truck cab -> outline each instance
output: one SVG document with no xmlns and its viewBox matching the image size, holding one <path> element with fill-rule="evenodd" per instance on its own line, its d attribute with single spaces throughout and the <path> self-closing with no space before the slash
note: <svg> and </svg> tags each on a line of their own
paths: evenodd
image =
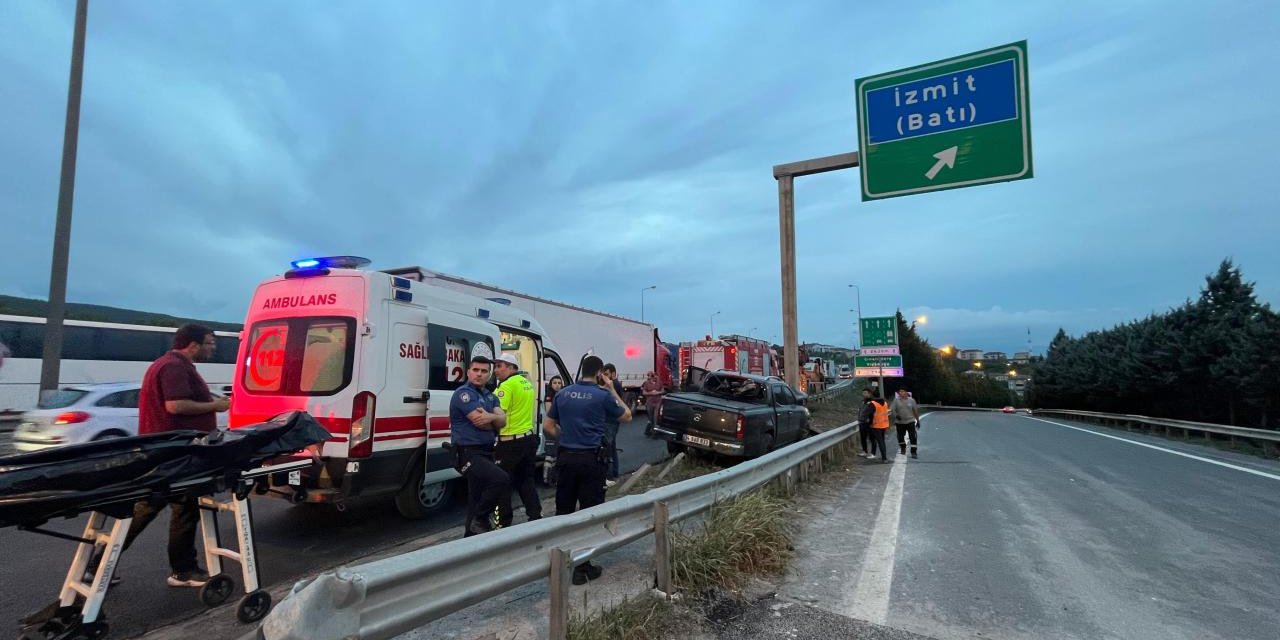
<svg viewBox="0 0 1280 640">
<path fill-rule="evenodd" d="M 448 412 L 452 392 L 466 381 L 466 364 L 473 356 L 512 353 L 533 382 L 566 371 L 553 344 L 535 319 L 518 309 L 382 272 L 365 270 L 367 259 L 345 256 L 294 261 L 292 269 L 259 284 L 247 313 L 234 376 L 231 428 L 258 423 L 285 411 L 306 410 L 332 434 L 316 452 L 320 461 L 311 468 L 270 477 L 273 493 L 294 501 L 341 504 L 353 496 L 393 494 L 398 510 L 406 517 L 420 518 L 448 503 L 457 476 L 444 443 L 450 440 Z M 543 385 L 534 384 L 540 397 Z"/>
</svg>

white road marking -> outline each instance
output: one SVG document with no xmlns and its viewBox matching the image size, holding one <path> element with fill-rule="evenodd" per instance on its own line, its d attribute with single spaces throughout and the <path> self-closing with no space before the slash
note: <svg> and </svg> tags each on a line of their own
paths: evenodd
<svg viewBox="0 0 1280 640">
<path fill-rule="evenodd" d="M 1022 417 L 1086 433 L 1164 452 L 1183 457 L 1208 463 L 1223 467 L 1232 469 L 1275 480 L 1280 480 L 1280 475 L 1265 472 L 1175 450 L 1163 447 L 1124 438 L 1074 426 L 1030 416 L 1020 416 Z"/>
<path fill-rule="evenodd" d="M 852 593 L 846 593 L 840 604 L 841 612 L 851 617 L 882 625 L 886 624 L 894 570 L 907 463 L 907 455 L 898 455 L 894 460 L 873 530 L 870 543 L 863 560 L 861 572 L 856 586 Z M 927 414 L 919 419 L 924 421 Z"/>
</svg>

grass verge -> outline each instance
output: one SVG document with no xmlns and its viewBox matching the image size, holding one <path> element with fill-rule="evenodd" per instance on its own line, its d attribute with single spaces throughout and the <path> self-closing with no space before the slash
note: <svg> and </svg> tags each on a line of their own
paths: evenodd
<svg viewBox="0 0 1280 640">
<path fill-rule="evenodd" d="M 697 610 L 699 605 L 707 606 L 742 598 L 742 592 L 753 578 L 783 574 L 793 554 L 791 540 L 796 530 L 793 515 L 794 498 L 771 488 L 763 488 L 714 505 L 704 519 L 672 531 L 672 577 L 677 589 L 691 599 L 680 605 L 648 593 L 613 607 L 588 614 L 576 614 L 571 618 L 568 637 L 574 640 L 654 640 L 677 637 L 704 622 Z M 686 457 L 660 481 L 656 479 L 661 465 L 639 481 L 628 493 L 636 494 L 722 469 L 710 461 Z M 823 431 L 852 421 L 861 395 L 848 392 L 835 400 L 811 407 L 814 423 Z M 829 455 L 829 470 L 851 469 L 855 454 L 852 449 L 842 448 Z M 817 474 L 810 481 L 822 482 L 827 474 Z M 620 484 L 609 491 L 613 498 Z"/>
<path fill-rule="evenodd" d="M 712 589 L 738 589 L 752 576 L 775 575 L 783 571 L 792 554 L 791 539 L 793 528 L 789 515 L 790 500 L 770 490 L 758 490 L 715 505 L 707 517 L 691 532 L 674 531 L 672 546 L 672 578 L 679 590 L 700 595 Z"/>
<path fill-rule="evenodd" d="M 589 614 L 576 614 L 571 617 L 567 635 L 570 640 L 657 640 L 669 637 L 677 623 L 673 604 L 667 600 L 651 594 L 644 594 L 636 598 L 624 601 L 621 605 Z"/>
</svg>

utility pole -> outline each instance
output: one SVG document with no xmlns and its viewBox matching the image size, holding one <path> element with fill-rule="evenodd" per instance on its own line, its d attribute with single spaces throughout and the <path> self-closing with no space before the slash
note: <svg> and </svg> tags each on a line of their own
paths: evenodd
<svg viewBox="0 0 1280 640">
<path fill-rule="evenodd" d="M 40 392 L 41 400 L 56 391 L 60 381 L 60 363 L 63 341 L 63 325 L 65 317 L 65 300 L 77 152 L 88 0 L 77 0 L 64 134 L 64 141 L 51 270 L 48 305 L 43 344 Z"/>
</svg>

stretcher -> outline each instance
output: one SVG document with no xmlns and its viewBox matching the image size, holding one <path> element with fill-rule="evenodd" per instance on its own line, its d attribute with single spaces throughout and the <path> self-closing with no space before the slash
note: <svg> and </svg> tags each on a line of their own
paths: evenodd
<svg viewBox="0 0 1280 640">
<path fill-rule="evenodd" d="M 235 590 L 235 580 L 223 570 L 223 559 L 239 563 L 245 593 L 237 607 L 237 619 L 247 623 L 259 620 L 271 609 L 271 595 L 260 588 L 249 494 L 267 492 L 269 475 L 299 470 L 314 463 L 310 460 L 294 460 L 264 467 L 266 461 L 299 451 L 329 438 L 329 433 L 305 412 L 289 412 L 264 423 L 226 432 L 182 431 L 89 443 L 0 458 L 0 527 L 8 526 L 75 542 L 75 552 L 56 601 L 22 620 L 19 638 L 34 640 L 98 639 L 109 630 L 102 607 L 127 536 L 135 503 L 148 500 L 156 509 L 170 501 L 195 498 L 200 509 L 201 541 L 210 579 L 200 590 L 200 600 L 209 607 L 221 605 Z M 87 513 L 89 518 L 80 537 L 42 528 L 51 519 L 76 517 Z M 217 525 L 217 513 L 229 512 L 235 521 L 236 539 L 233 547 L 222 546 Z M 95 554 L 100 556 L 95 569 L 88 575 Z"/>
</svg>

